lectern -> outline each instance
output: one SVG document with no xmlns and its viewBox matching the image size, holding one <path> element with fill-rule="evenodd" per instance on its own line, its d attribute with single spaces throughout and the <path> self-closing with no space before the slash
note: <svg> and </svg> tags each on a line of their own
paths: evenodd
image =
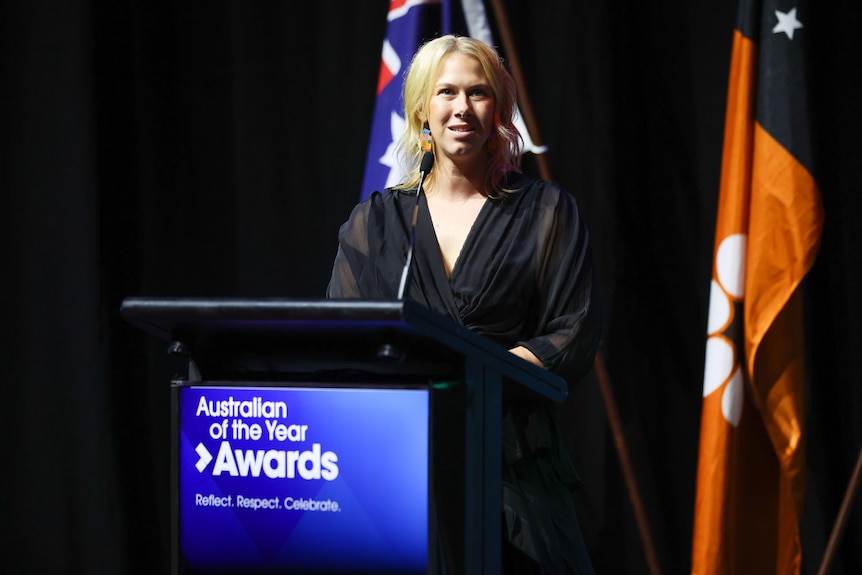
<svg viewBox="0 0 862 575">
<path fill-rule="evenodd" d="M 189 373 L 171 381 L 171 494 L 172 572 L 176 574 L 252 573 L 499 574 L 501 570 L 501 412 L 503 399 L 562 402 L 568 393 L 565 381 L 510 354 L 500 346 L 411 301 L 163 298 L 126 298 L 120 310 L 126 321 L 165 341 L 170 352 L 187 360 Z"/>
</svg>

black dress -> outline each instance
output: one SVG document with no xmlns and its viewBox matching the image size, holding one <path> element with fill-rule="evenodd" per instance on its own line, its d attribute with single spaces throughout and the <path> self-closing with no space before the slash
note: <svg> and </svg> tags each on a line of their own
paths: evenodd
<svg viewBox="0 0 862 575">
<path fill-rule="evenodd" d="M 593 274 L 588 232 L 573 197 L 554 182 L 545 182 L 520 174 L 511 174 L 505 186 L 512 191 L 499 198 L 486 200 L 471 229 L 449 277 L 446 273 L 426 202 L 420 198 L 413 262 L 404 296 L 418 302 L 508 349 L 521 344 L 537 356 L 547 368 L 565 377 L 571 385 L 590 369 L 599 340 L 599 312 L 593 294 Z M 543 573 L 593 573 L 580 533 L 571 492 L 580 482 L 557 429 L 551 404 L 504 400 L 503 438 L 504 442 L 503 496 L 504 530 L 512 547 L 504 546 L 508 568 L 521 559 L 539 566 Z M 386 189 L 356 206 L 339 233 L 339 244 L 326 297 L 333 298 L 396 299 L 410 239 L 410 225 L 416 203 L 415 193 Z M 532 572 L 525 566 L 510 569 L 512 573 Z"/>
</svg>

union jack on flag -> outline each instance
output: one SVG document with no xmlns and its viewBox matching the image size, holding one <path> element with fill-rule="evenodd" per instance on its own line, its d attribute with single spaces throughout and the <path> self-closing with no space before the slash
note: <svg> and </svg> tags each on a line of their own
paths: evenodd
<svg viewBox="0 0 862 575">
<path fill-rule="evenodd" d="M 421 44 L 439 35 L 451 34 L 468 35 L 494 46 L 482 0 L 391 0 L 387 18 L 386 36 L 383 43 L 377 92 L 360 200 L 366 199 L 372 192 L 392 186 L 402 181 L 404 175 L 395 153 L 395 145 L 404 128 L 403 107 L 401 96 L 403 76 L 415 52 Z M 525 127 L 519 120 L 518 126 L 524 138 L 526 151 L 533 148 Z"/>
</svg>

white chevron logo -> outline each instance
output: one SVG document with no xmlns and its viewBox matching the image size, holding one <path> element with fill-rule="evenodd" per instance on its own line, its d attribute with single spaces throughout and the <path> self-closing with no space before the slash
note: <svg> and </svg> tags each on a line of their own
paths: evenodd
<svg viewBox="0 0 862 575">
<path fill-rule="evenodd" d="M 195 450 L 198 455 L 200 459 L 196 464 L 196 468 L 202 473 L 209 463 L 213 458 L 210 453 L 202 443 L 199 443 Z"/>
</svg>

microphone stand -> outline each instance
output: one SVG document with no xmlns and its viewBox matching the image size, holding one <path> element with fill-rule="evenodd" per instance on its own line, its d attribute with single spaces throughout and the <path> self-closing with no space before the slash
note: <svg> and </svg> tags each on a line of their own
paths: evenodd
<svg viewBox="0 0 862 575">
<path fill-rule="evenodd" d="M 402 301 L 406 285 L 410 267 L 412 261 L 415 242 L 416 224 L 417 224 L 419 203 L 424 180 L 434 163 L 434 156 L 432 152 L 425 152 L 422 158 L 420 168 L 420 177 L 416 192 L 416 202 L 414 208 L 412 217 L 410 241 L 406 261 L 402 271 L 397 299 Z"/>
</svg>

